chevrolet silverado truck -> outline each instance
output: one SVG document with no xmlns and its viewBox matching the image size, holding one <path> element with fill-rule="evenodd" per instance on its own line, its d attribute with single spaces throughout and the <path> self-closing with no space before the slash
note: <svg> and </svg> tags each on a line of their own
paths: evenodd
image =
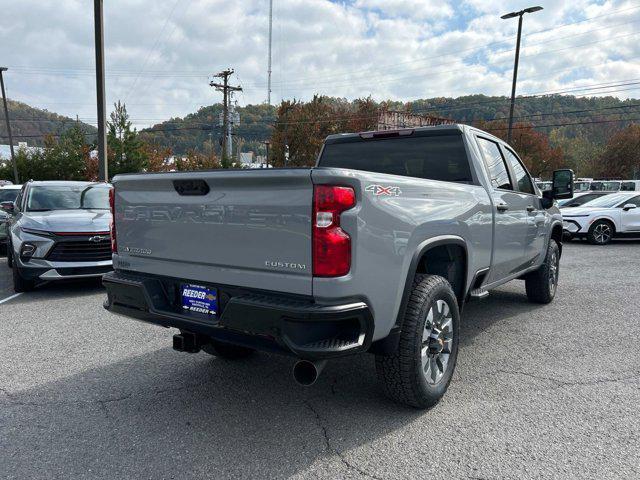
<svg viewBox="0 0 640 480">
<path fill-rule="evenodd" d="M 455 368 L 460 332 L 460 311 L 467 300 L 486 296 L 488 291 L 513 279 L 524 279 L 529 300 L 540 303 L 551 303 L 557 289 L 563 222 L 553 199 L 568 198 L 573 194 L 573 173 L 569 170 L 556 170 L 552 189 L 541 194 L 515 151 L 500 139 L 469 126 L 451 125 L 328 136 L 314 168 L 128 174 L 115 176 L 111 198 L 114 222 L 111 230 L 114 271 L 102 277 L 107 293 L 105 308 L 114 313 L 181 331 L 173 337 L 173 348 L 184 352 L 204 352 L 228 359 L 241 359 L 256 350 L 284 353 L 296 357 L 293 376 L 302 385 L 312 384 L 329 358 L 368 352 L 375 354 L 378 377 L 386 394 L 396 401 L 419 408 L 431 407 L 444 395 Z"/>
</svg>

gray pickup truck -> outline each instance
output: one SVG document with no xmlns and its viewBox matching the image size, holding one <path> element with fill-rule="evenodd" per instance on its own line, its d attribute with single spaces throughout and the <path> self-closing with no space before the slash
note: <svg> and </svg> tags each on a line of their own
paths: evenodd
<svg viewBox="0 0 640 480">
<path fill-rule="evenodd" d="M 548 304 L 556 293 L 561 251 L 562 217 L 553 200 L 573 195 L 572 171 L 556 170 L 552 189 L 541 194 L 516 153 L 500 139 L 466 125 L 432 127 L 328 136 L 314 168 L 136 174 L 116 176 L 111 198 L 114 220 L 112 229 L 114 272 L 104 275 L 108 311 L 181 331 L 172 338 L 176 351 L 205 352 L 225 358 L 241 358 L 261 349 L 295 356 L 294 376 L 300 384 L 313 384 L 327 359 L 364 352 L 375 353 L 378 376 L 386 393 L 399 402 L 422 408 L 434 405 L 447 390 L 457 359 L 460 311 L 467 300 L 486 296 L 489 290 L 513 279 L 524 279 L 529 300 Z"/>
</svg>

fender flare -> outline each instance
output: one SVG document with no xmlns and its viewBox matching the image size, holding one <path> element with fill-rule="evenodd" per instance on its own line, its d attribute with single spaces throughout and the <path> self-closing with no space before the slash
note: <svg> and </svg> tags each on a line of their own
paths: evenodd
<svg viewBox="0 0 640 480">
<path fill-rule="evenodd" d="M 415 250 L 410 263 L 404 285 L 403 292 L 394 327 L 401 327 L 411 291 L 412 284 L 421 258 L 430 250 L 438 246 L 454 244 L 460 246 L 464 249 L 466 262 L 464 275 L 463 277 L 465 281 L 464 292 L 466 293 L 467 287 L 466 283 L 468 270 L 468 249 L 466 241 L 461 237 L 457 235 L 441 235 L 426 240 L 420 243 Z"/>
<path fill-rule="evenodd" d="M 464 288 L 463 302 L 468 289 L 466 284 L 469 264 L 467 243 L 463 238 L 457 235 L 442 235 L 430 238 L 418 244 L 411 259 L 403 288 L 403 292 L 394 325 L 387 336 L 373 343 L 369 351 L 372 353 L 388 355 L 396 352 L 399 344 L 401 330 L 415 275 L 420 261 L 424 254 L 436 247 L 444 245 L 457 245 L 462 247 L 465 252 L 466 262 L 464 276 L 465 283 Z M 462 302 L 458 307 L 462 309 Z"/>
</svg>

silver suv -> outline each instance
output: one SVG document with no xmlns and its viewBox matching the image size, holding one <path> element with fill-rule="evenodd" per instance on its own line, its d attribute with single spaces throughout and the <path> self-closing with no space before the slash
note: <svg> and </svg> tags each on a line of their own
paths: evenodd
<svg viewBox="0 0 640 480">
<path fill-rule="evenodd" d="M 110 185 L 102 183 L 59 181 L 30 181 L 24 185 L 11 209 L 12 216 L 9 222 L 9 233 L 7 253 L 8 266 L 13 269 L 14 288 L 17 293 L 34 288 L 38 281 L 47 281 L 74 278 L 98 277 L 112 269 L 110 230 L 111 216 L 109 209 L 109 195 Z"/>
</svg>

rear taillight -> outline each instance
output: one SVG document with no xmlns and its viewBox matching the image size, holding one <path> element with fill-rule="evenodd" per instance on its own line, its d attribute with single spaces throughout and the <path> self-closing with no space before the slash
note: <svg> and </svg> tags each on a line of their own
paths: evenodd
<svg viewBox="0 0 640 480">
<path fill-rule="evenodd" d="M 334 277 L 346 275 L 351 269 L 351 238 L 340 226 L 340 214 L 346 210 L 354 207 L 356 202 L 354 189 L 350 187 L 323 185 L 315 185 L 314 190 L 313 221 L 313 275 L 320 277 Z"/>
<path fill-rule="evenodd" d="M 115 223 L 115 191 L 113 187 L 109 191 L 109 202 L 112 218 L 111 217 L 110 227 L 111 247 L 113 253 L 117 253 L 117 245 Z"/>
</svg>

